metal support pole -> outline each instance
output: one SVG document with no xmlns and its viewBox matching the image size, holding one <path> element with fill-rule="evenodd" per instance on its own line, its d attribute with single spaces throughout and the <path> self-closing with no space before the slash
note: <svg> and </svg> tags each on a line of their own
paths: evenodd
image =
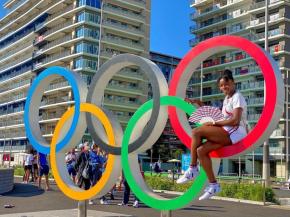
<svg viewBox="0 0 290 217">
<path fill-rule="evenodd" d="M 170 210 L 168 211 L 161 211 L 161 217 L 172 217 L 172 211 Z"/>
<path fill-rule="evenodd" d="M 78 217 L 87 217 L 87 202 L 86 200 L 84 201 L 79 201 L 78 204 Z"/>
<path fill-rule="evenodd" d="M 101 1 L 101 10 L 100 25 L 99 40 L 98 56 L 98 70 L 100 67 L 100 60 L 101 50 L 101 46 L 102 30 L 103 14 L 103 1 Z"/>
<path fill-rule="evenodd" d="M 253 152 L 252 157 L 252 162 L 253 160 L 252 164 L 252 168 L 253 178 L 254 181 L 255 176 L 254 178 L 255 170 L 255 154 L 253 150 L 252 154 Z"/>
<path fill-rule="evenodd" d="M 268 140 L 264 142 L 263 149 L 263 178 L 265 181 L 265 185 L 266 187 L 270 186 L 270 170 L 269 153 L 269 145 Z M 265 3 L 265 50 L 268 51 L 268 31 L 269 13 L 269 9 L 268 0 L 266 0 Z M 266 96 L 266 90 L 264 90 L 264 100 Z M 264 86 L 265 88 L 265 85 Z M 265 105 L 265 102 L 264 103 Z"/>
<path fill-rule="evenodd" d="M 287 181 L 289 177 L 289 139 L 289 121 L 288 123 L 289 115 L 289 104 L 288 106 L 289 100 L 289 91 L 288 84 L 288 69 L 286 72 L 286 80 L 285 84 L 286 88 L 286 134 L 285 132 L 286 140 L 286 144 L 285 142 L 286 150 L 286 157 L 285 162 L 286 160 L 285 167 L 285 181 Z"/>
<path fill-rule="evenodd" d="M 201 84 L 200 89 L 200 101 L 202 101 L 203 95 L 203 62 L 201 62 L 201 71 L 200 80 Z"/>
</svg>

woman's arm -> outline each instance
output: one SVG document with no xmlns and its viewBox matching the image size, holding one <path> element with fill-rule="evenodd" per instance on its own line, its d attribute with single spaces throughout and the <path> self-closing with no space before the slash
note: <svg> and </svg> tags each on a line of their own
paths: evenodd
<svg viewBox="0 0 290 217">
<path fill-rule="evenodd" d="M 238 126 L 240 122 L 242 115 L 243 109 L 241 108 L 235 108 L 233 111 L 233 115 L 231 119 L 221 121 L 215 122 L 214 126 Z"/>
<path fill-rule="evenodd" d="M 192 104 L 196 104 L 200 106 L 204 106 L 204 103 L 201 101 L 197 99 L 193 99 L 185 98 L 184 100 L 189 103 Z"/>
</svg>

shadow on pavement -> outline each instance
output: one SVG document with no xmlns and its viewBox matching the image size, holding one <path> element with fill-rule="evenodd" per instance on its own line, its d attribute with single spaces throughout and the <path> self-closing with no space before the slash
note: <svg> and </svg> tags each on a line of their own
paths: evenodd
<svg viewBox="0 0 290 217">
<path fill-rule="evenodd" d="M 14 189 L 10 192 L 3 194 L 3 196 L 16 197 L 26 197 L 37 196 L 42 194 L 46 191 L 40 189 L 37 187 L 33 185 L 29 184 L 15 183 L 14 185 Z"/>
</svg>

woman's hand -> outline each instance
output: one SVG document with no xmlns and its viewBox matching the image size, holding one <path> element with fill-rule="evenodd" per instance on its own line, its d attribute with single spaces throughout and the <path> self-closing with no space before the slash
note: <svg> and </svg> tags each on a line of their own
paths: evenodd
<svg viewBox="0 0 290 217">
<path fill-rule="evenodd" d="M 203 102 L 197 99 L 193 99 L 185 98 L 184 101 L 191 104 L 196 104 L 200 106 L 203 106 L 204 105 Z"/>
<path fill-rule="evenodd" d="M 201 125 L 203 126 L 214 126 L 213 122 L 206 122 Z"/>
</svg>

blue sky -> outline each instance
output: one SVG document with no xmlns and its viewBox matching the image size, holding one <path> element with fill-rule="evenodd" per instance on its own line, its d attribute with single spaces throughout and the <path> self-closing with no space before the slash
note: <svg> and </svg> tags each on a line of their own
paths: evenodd
<svg viewBox="0 0 290 217">
<path fill-rule="evenodd" d="M 151 19 L 151 24 L 150 47 L 152 51 L 154 51 L 179 57 L 183 57 L 189 50 L 189 42 L 188 42 L 191 37 L 189 33 L 189 26 L 191 25 L 189 17 L 191 10 L 189 6 L 190 0 L 151 0 L 152 4 Z M 0 18 L 4 16 L 5 11 L 2 5 L 7 0 L 0 0 Z"/>
</svg>

